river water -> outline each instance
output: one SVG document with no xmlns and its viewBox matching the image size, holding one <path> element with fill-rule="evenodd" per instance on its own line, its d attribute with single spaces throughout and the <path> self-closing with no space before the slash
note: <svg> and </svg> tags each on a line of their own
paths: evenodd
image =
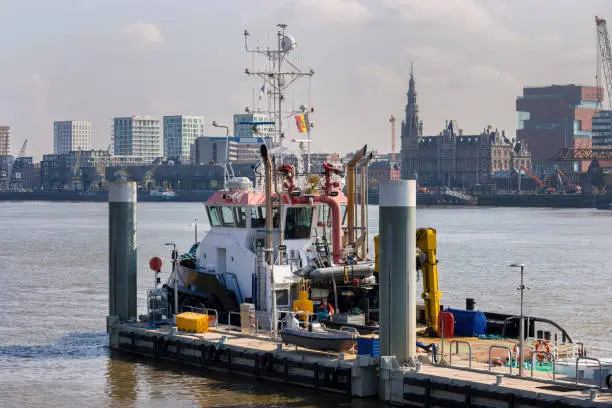
<svg viewBox="0 0 612 408">
<path fill-rule="evenodd" d="M 4 290 L 0 295 L 0 406 L 81 406 L 85 407 L 144 406 L 202 407 L 269 406 L 289 407 L 330 406 L 378 406 L 375 402 L 352 401 L 297 388 L 280 389 L 273 385 L 217 375 L 203 376 L 195 370 L 110 354 L 105 333 L 105 316 L 108 310 L 108 209 L 105 203 L 0 203 L 0 268 Z M 607 278 L 612 267 L 611 244 L 612 212 L 592 210 L 507 208 L 436 208 L 418 209 L 417 224 L 438 229 L 440 282 L 443 305 L 464 308 L 466 297 L 475 297 L 478 309 L 518 314 L 520 305 L 518 292 L 519 272 L 507 266 L 514 262 L 524 263 L 526 284 L 525 313 L 556 320 L 577 339 L 584 342 L 591 356 L 612 356 L 610 290 Z M 139 203 L 137 211 L 139 313 L 145 312 L 144 294 L 154 281 L 147 265 L 149 257 L 162 255 L 166 277 L 169 263 L 166 242 L 173 241 L 185 251 L 194 241 L 193 220 L 197 216 L 200 233 L 207 228 L 203 205 L 190 203 Z M 378 207 L 371 207 L 369 212 L 371 229 L 378 230 Z"/>
</svg>

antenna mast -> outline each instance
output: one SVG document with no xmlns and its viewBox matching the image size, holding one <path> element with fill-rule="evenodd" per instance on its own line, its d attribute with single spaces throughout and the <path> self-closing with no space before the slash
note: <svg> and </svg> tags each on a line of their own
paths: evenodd
<svg viewBox="0 0 612 408">
<path fill-rule="evenodd" d="M 287 24 L 278 24 L 277 37 L 277 46 L 274 51 L 269 48 L 261 51 L 258 47 L 254 49 L 249 49 L 248 42 L 249 33 L 246 29 L 243 34 L 245 41 L 245 50 L 253 55 L 257 54 L 265 56 L 269 62 L 264 70 L 259 70 L 254 67 L 252 72 L 249 68 L 245 68 L 245 73 L 250 76 L 259 76 L 264 82 L 264 86 L 268 87 L 267 95 L 272 101 L 273 117 L 276 129 L 276 140 L 273 140 L 272 147 L 283 146 L 285 136 L 282 129 L 282 121 L 283 103 L 285 102 L 284 91 L 298 79 L 304 77 L 310 77 L 314 74 L 314 70 L 310 69 L 307 73 L 302 71 L 292 62 L 288 59 L 288 54 L 295 49 L 296 45 L 295 39 L 291 36 L 286 34 Z"/>
</svg>

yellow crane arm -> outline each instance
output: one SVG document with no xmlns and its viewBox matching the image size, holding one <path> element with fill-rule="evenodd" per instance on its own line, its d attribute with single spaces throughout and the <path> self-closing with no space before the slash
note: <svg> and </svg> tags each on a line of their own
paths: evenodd
<svg viewBox="0 0 612 408">
<path fill-rule="evenodd" d="M 421 266 L 423 277 L 423 290 L 422 297 L 424 300 L 426 322 L 429 327 L 437 331 L 441 294 L 439 290 L 437 258 L 437 247 L 436 230 L 432 228 L 421 228 L 417 230 L 417 240 L 416 244 L 425 256 L 421 261 Z"/>
<path fill-rule="evenodd" d="M 420 260 L 421 268 L 423 276 L 423 288 L 422 297 L 424 300 L 426 324 L 437 332 L 441 293 L 439 290 L 438 277 L 437 245 L 436 230 L 432 228 L 421 228 L 417 230 L 416 239 L 416 246 L 421 250 L 424 255 Z M 379 235 L 374 236 L 375 256 L 375 272 L 379 272 Z"/>
</svg>

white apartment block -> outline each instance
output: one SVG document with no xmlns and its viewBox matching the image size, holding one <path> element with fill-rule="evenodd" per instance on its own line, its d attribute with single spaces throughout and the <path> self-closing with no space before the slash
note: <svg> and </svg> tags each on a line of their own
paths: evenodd
<svg viewBox="0 0 612 408">
<path fill-rule="evenodd" d="M 203 136 L 204 130 L 204 118 L 201 116 L 195 116 L 177 115 L 175 116 L 163 116 L 163 123 L 164 145 L 164 156 L 169 160 L 179 160 L 184 164 L 188 164 L 191 159 L 191 152 L 197 138 Z"/>
<path fill-rule="evenodd" d="M 8 156 L 10 153 L 10 127 L 8 126 L 0 126 L 0 156 Z"/>
<path fill-rule="evenodd" d="M 132 116 L 130 117 L 117 117 L 113 119 L 113 136 L 114 156 L 121 156 L 159 157 L 163 156 L 161 140 L 160 125 L 160 120 L 156 118 L 147 116 Z"/>
<path fill-rule="evenodd" d="M 91 139 L 92 135 L 91 130 L 91 121 L 54 121 L 54 154 L 66 154 L 71 151 L 86 150 L 91 150 Z"/>
<path fill-rule="evenodd" d="M 255 125 L 254 123 L 265 122 L 272 122 L 273 120 L 268 113 L 256 112 L 250 112 L 246 113 L 234 114 L 234 137 L 242 139 L 245 138 L 261 138 L 273 140 L 277 140 L 275 129 L 275 125 L 271 124 L 259 125 Z M 256 126 L 256 132 L 254 128 Z"/>
</svg>

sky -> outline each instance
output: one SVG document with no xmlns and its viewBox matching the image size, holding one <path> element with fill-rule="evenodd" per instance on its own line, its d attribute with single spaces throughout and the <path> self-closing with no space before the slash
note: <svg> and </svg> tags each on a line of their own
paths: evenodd
<svg viewBox="0 0 612 408">
<path fill-rule="evenodd" d="M 383 153 L 391 150 L 390 114 L 398 118 L 397 131 L 399 152 L 399 121 L 404 115 L 411 60 L 414 68 L 420 113 L 426 135 L 437 135 L 447 120 L 455 119 L 466 134 L 478 133 L 489 124 L 514 136 L 518 121 L 514 102 L 524 86 L 574 83 L 594 85 L 597 53 L 594 15 L 612 19 L 612 0 L 597 0 L 157 0 L 0 0 L 0 124 L 11 125 L 11 147 L 14 155 L 27 137 L 27 155 L 39 156 L 53 150 L 52 126 L 53 120 L 92 120 L 92 147 L 105 149 L 109 146 L 112 116 L 190 114 L 204 115 L 206 122 L 232 123 L 232 115 L 251 105 L 262 80 L 244 75 L 244 68 L 252 66 L 253 58 L 244 51 L 243 30 L 248 29 L 251 46 L 273 46 L 278 22 L 288 24 L 288 31 L 298 43 L 290 58 L 302 68 L 316 70 L 311 80 L 301 79 L 287 94 L 289 109 L 305 103 L 315 108 L 312 152 L 353 152 L 364 144 Z M 224 135 L 224 129 L 205 128 L 208 136 Z M 299 137 L 292 126 L 288 138 Z"/>
</svg>

